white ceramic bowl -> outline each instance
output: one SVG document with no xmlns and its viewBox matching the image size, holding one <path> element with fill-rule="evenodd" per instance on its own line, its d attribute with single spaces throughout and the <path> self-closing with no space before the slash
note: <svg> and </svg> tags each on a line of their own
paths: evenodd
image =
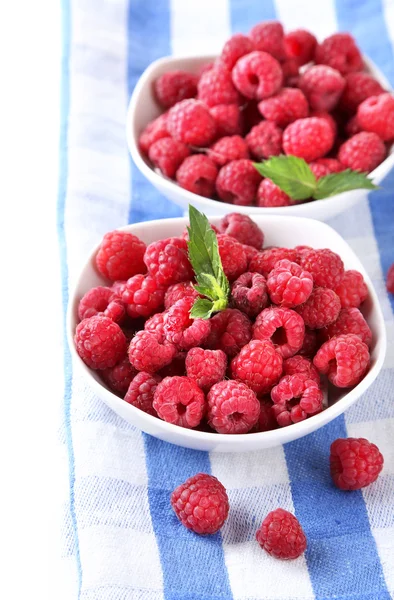
<svg viewBox="0 0 394 600">
<path fill-rule="evenodd" d="M 342 193 L 327 199 L 301 204 L 296 204 L 288 207 L 266 208 L 250 206 L 237 206 L 203 197 L 192 193 L 180 187 L 173 181 L 154 171 L 145 157 L 140 151 L 138 145 L 139 136 L 147 124 L 163 112 L 156 101 L 153 92 L 153 82 L 162 74 L 171 70 L 180 69 L 194 73 L 198 73 L 202 65 L 207 63 L 217 58 L 212 56 L 197 56 L 180 58 L 166 57 L 153 62 L 143 73 L 136 86 L 130 101 L 127 117 L 127 138 L 129 150 L 136 165 L 142 173 L 163 195 L 186 211 L 190 203 L 207 215 L 225 214 L 235 210 L 246 214 L 261 215 L 279 214 L 283 216 L 291 215 L 325 220 L 338 214 L 351 207 L 367 193 L 359 190 Z M 370 175 L 375 183 L 379 184 L 387 174 L 394 167 L 394 144 L 388 156 Z M 364 57 L 367 68 L 386 90 L 390 90 L 390 84 L 378 68 L 368 58 Z"/>
<path fill-rule="evenodd" d="M 122 400 L 106 388 L 97 373 L 86 366 L 76 352 L 73 337 L 77 321 L 77 312 L 79 300 L 91 287 L 107 284 L 94 268 L 94 260 L 98 247 L 93 251 L 82 270 L 70 300 L 67 325 L 69 346 L 75 362 L 81 370 L 94 391 L 106 404 L 127 421 L 143 431 L 160 439 L 182 446 L 199 450 L 227 452 L 244 452 L 279 445 L 296 439 L 316 430 L 329 422 L 342 413 L 358 399 L 374 381 L 382 367 L 386 350 L 386 335 L 383 317 L 375 291 L 364 268 L 355 254 L 341 236 L 326 224 L 310 219 L 292 217 L 264 216 L 253 217 L 265 233 L 265 245 L 294 246 L 304 244 L 319 248 L 329 247 L 341 256 L 347 269 L 358 269 L 363 275 L 369 290 L 369 298 L 364 304 L 363 311 L 373 333 L 373 341 L 371 349 L 371 368 L 360 384 L 350 390 L 335 390 L 335 398 L 329 390 L 328 397 L 329 407 L 321 413 L 301 422 L 276 430 L 259 433 L 236 435 L 228 435 L 209 433 L 182 428 L 165 422 L 149 415 Z M 132 232 L 147 243 L 163 238 L 180 235 L 188 221 L 184 218 L 178 218 L 140 223 L 126 226 L 122 230 Z M 210 219 L 213 224 L 217 224 L 221 217 L 215 217 Z"/>
</svg>

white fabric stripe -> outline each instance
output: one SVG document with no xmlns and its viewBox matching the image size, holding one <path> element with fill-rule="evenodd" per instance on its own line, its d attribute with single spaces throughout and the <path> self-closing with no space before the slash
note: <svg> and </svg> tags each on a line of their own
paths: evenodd
<svg viewBox="0 0 394 600">
<path fill-rule="evenodd" d="M 394 4 L 393 0 L 382 0 L 382 4 L 386 27 L 387 27 L 387 31 L 394 48 Z"/>
<path fill-rule="evenodd" d="M 282 23 L 286 31 L 288 31 L 300 28 L 310 30 L 320 41 L 337 30 L 337 25 L 334 0 L 327 0 L 323 2 L 317 2 L 314 0 L 299 0 L 296 2 L 293 0 L 274 0 L 278 18 Z"/>
</svg>

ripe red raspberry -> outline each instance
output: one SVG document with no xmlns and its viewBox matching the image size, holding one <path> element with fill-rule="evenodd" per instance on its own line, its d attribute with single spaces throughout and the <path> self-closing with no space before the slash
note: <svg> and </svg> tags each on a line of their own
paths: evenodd
<svg viewBox="0 0 394 600">
<path fill-rule="evenodd" d="M 145 243 L 136 236 L 130 233 L 123 231 L 115 230 L 104 235 L 100 247 L 96 256 L 96 266 L 101 275 L 112 281 L 121 280 L 125 280 L 134 275 L 146 272 L 146 267 L 143 260 L 146 247 Z"/>
<path fill-rule="evenodd" d="M 245 139 L 247 143 L 249 150 L 254 157 L 259 160 L 280 154 L 282 150 L 282 131 L 276 124 L 269 121 L 264 121 L 253 127 Z"/>
<path fill-rule="evenodd" d="M 210 113 L 215 121 L 217 133 L 217 137 L 229 136 L 233 135 L 240 134 L 242 129 L 241 124 L 241 114 L 239 106 L 234 104 L 229 105 L 218 105 L 210 108 Z"/>
<path fill-rule="evenodd" d="M 145 321 L 144 328 L 145 331 L 149 331 L 154 333 L 161 343 L 163 343 L 165 339 L 164 330 L 164 322 L 165 312 L 158 312 L 151 317 Z"/>
<path fill-rule="evenodd" d="M 363 101 L 372 96 L 376 96 L 385 92 L 380 83 L 369 74 L 364 72 L 357 72 L 355 73 L 349 73 L 345 78 L 346 84 L 340 100 L 340 108 L 349 113 L 355 113 L 358 107 Z"/>
<path fill-rule="evenodd" d="M 267 286 L 265 278 L 261 275 L 257 273 L 245 272 L 236 280 L 232 286 L 231 293 L 231 297 L 233 306 L 252 318 L 256 317 L 268 304 Z"/>
<path fill-rule="evenodd" d="M 220 169 L 216 182 L 216 189 L 219 197 L 222 201 L 236 205 L 246 206 L 254 203 L 258 186 L 261 180 L 261 177 L 251 161 L 246 159 L 232 161 Z"/>
<path fill-rule="evenodd" d="M 264 240 L 264 234 L 260 228 L 248 215 L 237 213 L 229 213 L 222 218 L 219 225 L 219 232 L 235 238 L 242 244 L 252 246 L 259 250 L 262 248 Z"/>
<path fill-rule="evenodd" d="M 298 250 L 286 248 L 275 247 L 273 248 L 268 248 L 257 254 L 250 260 L 249 267 L 249 271 L 260 273 L 267 278 L 272 269 L 273 269 L 279 260 L 286 259 L 293 262 L 297 262 L 299 257 L 297 251 Z"/>
<path fill-rule="evenodd" d="M 257 205 L 261 207 L 270 207 L 291 206 L 291 200 L 289 196 L 284 192 L 275 184 L 273 183 L 271 179 L 266 178 L 261 182 L 257 191 Z"/>
<path fill-rule="evenodd" d="M 359 309 L 354 307 L 350 308 L 343 308 L 340 312 L 337 320 L 332 324 L 321 330 L 321 334 L 324 341 L 339 335 L 350 334 L 358 335 L 363 342 L 369 346 L 371 345 L 372 339 L 372 333 L 365 319 Z"/>
<path fill-rule="evenodd" d="M 316 287 L 307 301 L 296 309 L 303 319 L 306 326 L 312 329 L 320 329 L 329 325 L 332 323 L 338 318 L 341 307 L 340 301 L 336 293 L 332 290 L 328 288 Z"/>
<path fill-rule="evenodd" d="M 325 64 L 337 70 L 343 75 L 353 72 L 362 70 L 363 66 L 363 62 L 361 54 L 352 36 L 348 33 L 337 33 L 330 36 L 317 46 L 315 54 L 315 62 L 318 64 Z"/>
<path fill-rule="evenodd" d="M 206 392 L 216 383 L 224 379 L 227 365 L 227 355 L 221 350 L 211 350 L 199 348 L 193 348 L 187 352 L 186 361 L 186 372 L 188 377 L 194 380 L 201 389 Z"/>
<path fill-rule="evenodd" d="M 283 146 L 284 152 L 288 155 L 294 155 L 304 159 L 309 162 L 322 157 L 329 152 L 333 145 L 334 141 L 334 137 L 332 129 L 325 119 L 314 117 L 300 119 L 290 124 L 285 130 L 283 134 Z"/>
<path fill-rule="evenodd" d="M 323 119 L 327 122 L 331 129 L 333 134 L 334 138 L 335 139 L 337 135 L 337 128 L 338 130 L 337 124 L 334 118 L 330 113 L 323 111 L 311 111 L 310 113 L 310 117 L 314 117 L 318 118 Z M 318 159 L 316 160 L 320 160 L 322 159 Z"/>
<path fill-rule="evenodd" d="M 210 475 L 199 472 L 196 476 L 191 477 L 175 489 L 171 496 L 171 504 L 178 518 L 184 526 L 199 534 L 212 534 L 217 532 L 222 526 L 227 518 L 229 510 L 229 504 L 227 494 L 223 485 L 214 477 Z"/>
<path fill-rule="evenodd" d="M 304 553 L 307 545 L 306 537 L 300 524 L 296 517 L 289 512 L 279 507 L 278 509 L 271 511 L 263 521 L 261 526 L 256 533 L 256 538 L 260 546 L 270 554 L 276 558 L 283 559 L 296 559 Z"/>
<path fill-rule="evenodd" d="M 255 48 L 253 43 L 250 38 L 242 34 L 235 34 L 228 39 L 223 48 L 218 62 L 230 71 L 232 70 L 239 58 L 252 52 Z"/>
<path fill-rule="evenodd" d="M 221 349 L 230 357 L 234 357 L 242 348 L 246 344 L 251 340 L 252 334 L 252 326 L 250 321 L 246 315 L 237 309 L 226 309 L 213 316 L 210 320 L 211 328 L 211 332 L 204 344 L 207 348 L 214 349 Z"/>
<path fill-rule="evenodd" d="M 383 468 L 384 459 L 376 445 L 363 438 L 339 438 L 332 443 L 330 449 L 330 472 L 334 483 L 340 490 L 357 490 L 367 486 L 374 482 L 378 477 Z"/>
<path fill-rule="evenodd" d="M 297 61 L 291 58 L 284 61 L 285 62 L 281 62 L 281 66 L 283 74 L 283 82 L 285 87 L 292 88 L 296 88 L 298 84 L 299 74 L 299 69 Z"/>
<path fill-rule="evenodd" d="M 280 427 L 284 427 L 301 421 L 323 410 L 323 394 L 315 380 L 309 379 L 303 374 L 285 375 L 271 391 L 271 397 L 274 403 L 273 410 Z"/>
<path fill-rule="evenodd" d="M 153 407 L 161 419 L 167 422 L 186 428 L 193 428 L 200 424 L 205 412 L 205 399 L 204 394 L 194 381 L 188 377 L 175 376 L 164 378 L 158 385 L 154 394 Z"/>
<path fill-rule="evenodd" d="M 359 106 L 357 112 L 357 119 L 362 129 L 368 132 L 372 132 L 376 134 L 384 141 L 389 141 L 394 139 L 394 97 L 389 93 L 385 93 L 377 96 L 372 96 L 363 101 Z"/>
<path fill-rule="evenodd" d="M 262 340 L 270 340 L 284 359 L 294 355 L 299 351 L 302 346 L 305 330 L 304 322 L 301 316 L 291 309 L 278 307 L 271 307 L 263 310 L 257 317 L 253 329 L 253 339 Z"/>
<path fill-rule="evenodd" d="M 174 70 L 163 74 L 154 82 L 154 91 L 159 104 L 165 108 L 169 108 L 173 106 L 177 103 L 185 99 L 194 98 L 197 94 L 197 86 L 198 78 L 196 75 L 180 70 Z"/>
<path fill-rule="evenodd" d="M 345 86 L 345 80 L 339 72 L 329 66 L 323 65 L 316 65 L 311 67 L 301 75 L 299 82 L 299 86 L 308 100 L 310 106 L 313 110 L 330 112 L 338 103 Z"/>
<path fill-rule="evenodd" d="M 163 304 L 165 289 L 158 284 L 155 278 L 149 275 L 135 275 L 126 282 L 123 289 L 122 299 L 126 306 L 127 313 L 131 318 L 148 317 L 158 310 Z"/>
<path fill-rule="evenodd" d="M 101 370 L 113 367 L 123 358 L 126 352 L 126 338 L 119 326 L 111 319 L 105 316 L 97 315 L 84 320 L 77 325 L 74 338 L 76 349 L 81 359 L 91 368 L 97 370 Z"/>
<path fill-rule="evenodd" d="M 255 248 L 252 246 L 248 246 L 250 245 L 243 244 L 243 248 L 246 256 L 247 257 L 248 267 L 250 262 L 254 256 L 255 257 L 258 253 L 259 255 L 259 251 Z M 249 268 L 246 269 L 249 271 Z"/>
<path fill-rule="evenodd" d="M 255 25 L 251 30 L 249 34 L 256 50 L 267 53 L 279 60 L 283 60 L 286 56 L 284 41 L 284 33 L 282 24 L 276 21 L 266 21 Z"/>
<path fill-rule="evenodd" d="M 283 370 L 285 375 L 299 375 L 303 376 L 307 379 L 310 379 L 314 381 L 319 385 L 320 383 L 320 377 L 319 373 L 316 368 L 313 364 L 311 360 L 300 355 L 296 355 L 285 360 L 283 364 Z"/>
<path fill-rule="evenodd" d="M 202 75 L 198 83 L 198 99 L 205 103 L 208 106 L 239 104 L 240 100 L 240 94 L 234 86 L 231 75 L 231 72 L 225 67 L 219 64 L 212 69 Z"/>
<path fill-rule="evenodd" d="M 208 404 L 208 423 L 217 432 L 223 434 L 237 434 L 248 433 L 257 422 L 260 411 L 260 404 L 254 392 L 241 382 L 229 380 L 217 383 L 211 388 L 207 396 Z"/>
<path fill-rule="evenodd" d="M 318 343 L 317 335 L 315 330 L 312 330 L 307 327 L 305 329 L 304 341 L 302 346 L 299 352 L 300 355 L 308 357 L 313 357 L 317 350 L 319 344 Z"/>
<path fill-rule="evenodd" d="M 198 73 L 200 77 L 206 72 L 214 68 L 217 61 L 215 60 L 204 64 L 199 68 Z"/>
<path fill-rule="evenodd" d="M 357 119 L 357 115 L 355 115 L 350 119 L 348 120 L 345 126 L 345 132 L 346 134 L 349 138 L 361 132 L 362 130 Z"/>
<path fill-rule="evenodd" d="M 130 383 L 137 373 L 136 369 L 131 365 L 127 356 L 125 356 L 122 360 L 113 367 L 102 370 L 101 373 L 102 379 L 111 390 L 123 397 L 126 393 L 129 387 Z"/>
<path fill-rule="evenodd" d="M 241 274 L 245 272 L 247 267 L 247 260 L 246 255 L 243 249 L 243 245 L 239 243 L 236 239 L 228 235 L 222 234 L 217 235 L 218 247 L 223 269 L 226 276 L 230 282 L 238 278 Z"/>
<path fill-rule="evenodd" d="M 285 35 L 284 42 L 287 56 L 297 61 L 298 66 L 301 66 L 313 60 L 317 42 L 316 37 L 307 30 L 299 29 L 291 32 Z"/>
<path fill-rule="evenodd" d="M 177 183 L 183 188 L 193 193 L 206 197 L 212 197 L 215 192 L 215 184 L 218 174 L 218 168 L 212 160 L 203 154 L 198 154 L 187 157 L 179 168 L 176 174 Z"/>
<path fill-rule="evenodd" d="M 343 171 L 346 167 L 340 163 L 340 161 L 334 158 L 321 158 L 319 159 L 318 159 L 312 163 L 310 163 L 310 167 L 312 168 L 312 164 L 321 166 L 325 167 L 328 171 L 330 173 L 338 173 Z"/>
<path fill-rule="evenodd" d="M 369 367 L 370 361 L 368 346 L 362 341 L 358 335 L 350 334 L 343 334 L 335 337 L 324 343 L 318 351 L 313 360 L 314 364 L 320 373 L 326 374 L 331 382 L 338 387 L 343 388 L 351 387 L 357 384 L 361 381 Z"/>
<path fill-rule="evenodd" d="M 191 297 L 195 299 L 200 296 L 195 289 L 192 281 L 185 281 L 173 285 L 168 288 L 165 294 L 164 299 L 164 303 L 165 309 L 169 309 L 179 300 L 186 297 Z"/>
<path fill-rule="evenodd" d="M 186 370 L 185 363 L 187 352 L 178 352 L 170 364 L 167 365 L 159 371 L 159 375 L 163 378 L 167 377 L 180 376 L 186 376 Z"/>
<path fill-rule="evenodd" d="M 124 399 L 125 401 L 146 413 L 156 417 L 158 415 L 153 407 L 154 392 L 155 393 L 158 383 L 161 381 L 161 377 L 157 375 L 153 375 L 147 372 L 141 371 L 132 379 Z"/>
<path fill-rule="evenodd" d="M 308 117 L 309 113 L 308 101 L 300 89 L 292 88 L 282 88 L 276 95 L 261 101 L 258 105 L 260 113 L 269 121 L 275 122 L 278 126 L 283 128 L 297 119 Z"/>
<path fill-rule="evenodd" d="M 238 60 L 232 71 L 232 79 L 235 86 L 239 91 L 242 94 L 247 98 L 261 100 L 274 94 L 280 89 L 283 79 L 283 73 L 279 62 L 270 55 L 265 52 L 253 51 Z"/>
<path fill-rule="evenodd" d="M 239 380 L 244 383 L 257 394 L 267 394 L 278 381 L 282 373 L 283 367 L 283 362 L 282 355 L 277 351 L 272 343 L 268 340 L 255 340 L 251 341 L 243 347 L 238 355 L 231 361 L 231 370 L 233 378 Z"/>
<path fill-rule="evenodd" d="M 168 286 L 175 283 L 192 279 L 194 275 L 188 256 L 187 242 L 183 239 L 174 237 L 160 240 L 156 242 L 152 242 L 146 249 L 144 257 L 144 261 L 148 269 L 150 275 L 154 277 L 159 285 L 164 286 Z"/>
<path fill-rule="evenodd" d="M 389 293 L 394 294 L 394 262 L 389 268 L 387 273 L 386 280 L 386 288 Z"/>
<path fill-rule="evenodd" d="M 344 271 L 344 267 L 343 262 L 339 255 L 328 249 L 312 250 L 303 251 L 299 261 L 301 266 L 313 276 L 314 284 L 320 287 L 325 287 L 335 289 L 342 279 Z"/>
<path fill-rule="evenodd" d="M 267 286 L 270 298 L 273 303 L 282 306 L 291 308 L 305 302 L 311 294 L 313 289 L 313 277 L 309 272 L 304 270 L 297 263 L 284 259 L 277 262 L 274 268 L 270 273 L 267 280 Z"/>
<path fill-rule="evenodd" d="M 166 313 L 164 320 L 164 332 L 167 340 L 176 345 L 178 349 L 186 350 L 201 345 L 209 335 L 211 329 L 210 320 L 199 319 L 191 319 L 190 312 L 195 300 L 191 297 L 184 297 L 176 302 Z"/>
<path fill-rule="evenodd" d="M 309 166 L 315 176 L 317 180 L 321 178 L 330 174 L 330 170 L 329 169 L 326 165 L 317 163 L 318 162 L 311 162 L 313 163 L 309 163 Z"/>
<path fill-rule="evenodd" d="M 346 141 L 340 146 L 338 156 L 339 160 L 348 168 L 359 171 L 369 172 L 375 169 L 386 157 L 386 150 L 384 142 L 380 139 L 378 135 L 374 133 L 362 131 Z"/>
<path fill-rule="evenodd" d="M 223 166 L 231 161 L 250 158 L 247 144 L 243 138 L 238 135 L 223 137 L 213 144 L 209 149 L 207 154 L 210 159 L 219 166 Z"/>
<path fill-rule="evenodd" d="M 172 137 L 181 142 L 196 146 L 205 146 L 209 145 L 215 136 L 216 130 L 215 122 L 209 111 L 207 106 L 201 101 L 192 99 L 187 99 L 178 103 L 168 111 L 167 128 Z"/>
<path fill-rule="evenodd" d="M 172 361 L 176 353 L 176 347 L 171 343 L 166 340 L 162 341 L 159 334 L 152 331 L 146 331 L 138 331 L 132 339 L 129 346 L 128 355 L 130 362 L 138 371 L 146 371 L 150 373 L 154 373 Z"/>
<path fill-rule="evenodd" d="M 368 289 L 361 273 L 355 270 L 348 270 L 345 271 L 339 284 L 335 288 L 336 293 L 340 299 L 341 305 L 343 308 L 352 307 L 359 307 L 368 295 Z"/>
<path fill-rule="evenodd" d="M 151 145 L 149 152 L 149 158 L 153 165 L 159 169 L 166 176 L 170 178 L 174 177 L 177 170 L 186 157 L 190 156 L 190 151 L 186 145 L 172 138 L 167 137 L 160 139 Z"/>
<path fill-rule="evenodd" d="M 147 155 L 152 144 L 162 138 L 171 137 L 167 129 L 167 113 L 161 115 L 149 123 L 145 128 L 141 134 L 139 138 L 139 146 L 142 152 Z"/>
<path fill-rule="evenodd" d="M 82 320 L 96 315 L 101 314 L 111 319 L 116 322 L 121 322 L 125 316 L 125 309 L 121 298 L 111 288 L 98 286 L 99 287 L 92 288 L 83 296 L 79 303 L 78 310 L 78 318 Z"/>
<path fill-rule="evenodd" d="M 251 430 L 254 434 L 255 433 L 273 430 L 277 428 L 278 426 L 275 416 L 272 409 L 273 404 L 269 396 L 261 400 L 260 401 L 260 411 L 257 423 Z"/>
</svg>

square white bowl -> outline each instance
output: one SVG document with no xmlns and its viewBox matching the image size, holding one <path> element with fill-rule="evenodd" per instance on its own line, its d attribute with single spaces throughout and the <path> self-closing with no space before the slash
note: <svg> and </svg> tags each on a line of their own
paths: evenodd
<svg viewBox="0 0 394 600">
<path fill-rule="evenodd" d="M 328 225 L 315 220 L 295 217 L 265 216 L 254 216 L 255 221 L 265 233 L 265 245 L 275 245 L 293 247 L 306 244 L 316 248 L 330 248 L 341 256 L 347 269 L 358 269 L 363 275 L 369 291 L 369 296 L 362 308 L 373 334 L 370 370 L 359 384 L 352 389 L 336 390 L 334 395 L 328 397 L 329 407 L 321 413 L 296 424 L 271 431 L 251 434 L 229 435 L 202 432 L 173 425 L 147 414 L 122 400 L 108 389 L 101 380 L 98 373 L 87 367 L 77 354 L 73 338 L 76 326 L 78 322 L 77 313 L 79 301 L 90 288 L 108 283 L 95 270 L 95 257 L 98 247 L 94 249 L 83 268 L 70 298 L 67 320 L 67 331 L 70 350 L 75 363 L 80 369 L 95 393 L 117 414 L 141 430 L 165 441 L 182 446 L 199 450 L 225 452 L 245 452 L 275 446 L 297 439 L 320 428 L 342 413 L 350 406 L 368 389 L 379 373 L 383 365 L 386 349 L 386 336 L 384 320 L 377 296 L 369 277 L 360 261 L 345 240 Z M 159 239 L 180 235 L 188 221 L 184 218 L 178 218 L 140 223 L 126 226 L 121 230 L 132 232 L 148 244 Z M 218 224 L 220 216 L 209 219 L 214 224 Z"/>
<path fill-rule="evenodd" d="M 326 220 L 348 209 L 366 195 L 365 190 L 358 190 L 342 193 L 327 199 L 284 207 L 268 208 L 253 206 L 237 206 L 208 198 L 189 192 L 154 170 L 147 159 L 140 151 L 138 144 L 139 136 L 148 123 L 161 114 L 163 110 L 158 104 L 154 96 L 153 89 L 154 81 L 162 74 L 172 70 L 180 69 L 198 74 L 203 65 L 215 59 L 215 56 L 178 57 L 165 57 L 154 62 L 147 68 L 141 76 L 135 88 L 128 107 L 126 130 L 128 147 L 133 160 L 140 171 L 152 184 L 161 193 L 171 201 L 187 211 L 188 205 L 191 204 L 207 215 L 224 214 L 237 210 L 239 212 L 252 215 L 262 215 L 279 214 L 283 216 L 291 215 Z M 394 166 L 394 143 L 387 158 L 370 174 L 375 184 L 379 184 Z M 384 89 L 391 90 L 389 82 L 373 62 L 364 55 L 364 61 L 368 71 L 380 82 Z"/>
</svg>

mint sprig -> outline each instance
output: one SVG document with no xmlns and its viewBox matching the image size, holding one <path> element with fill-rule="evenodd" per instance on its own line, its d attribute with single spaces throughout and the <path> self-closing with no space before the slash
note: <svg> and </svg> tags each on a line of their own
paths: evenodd
<svg viewBox="0 0 394 600">
<path fill-rule="evenodd" d="M 299 201 L 311 198 L 318 200 L 326 198 L 340 193 L 357 189 L 363 189 L 374 190 L 378 188 L 366 174 L 348 169 L 339 173 L 335 173 L 322 177 L 317 180 L 308 164 L 304 159 L 293 156 L 276 156 L 260 163 L 254 163 L 255 168 L 263 176 L 269 178 L 294 201 Z"/>
<path fill-rule="evenodd" d="M 192 265 L 197 283 L 195 290 L 206 298 L 197 298 L 190 312 L 192 318 L 199 318 L 208 319 L 215 312 L 225 309 L 228 304 L 228 299 L 230 288 L 228 280 L 223 270 L 218 245 L 216 234 L 211 227 L 206 216 L 190 205 L 189 208 L 189 217 L 190 225 L 188 229 L 189 236 L 188 247 L 189 259 Z"/>
</svg>

